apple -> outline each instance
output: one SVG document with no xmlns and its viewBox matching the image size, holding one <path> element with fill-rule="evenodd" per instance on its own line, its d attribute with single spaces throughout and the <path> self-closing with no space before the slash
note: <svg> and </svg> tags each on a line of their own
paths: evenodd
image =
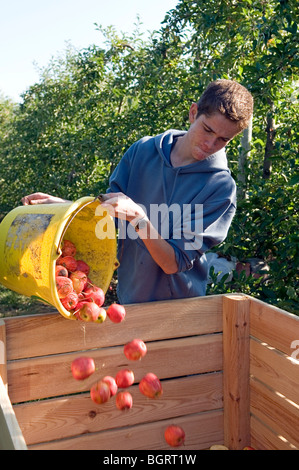
<svg viewBox="0 0 299 470">
<path fill-rule="evenodd" d="M 64 308 L 69 311 L 75 309 L 79 301 L 78 295 L 74 292 L 75 291 L 71 292 L 65 297 L 61 299 L 61 302 Z"/>
<path fill-rule="evenodd" d="M 103 323 L 106 319 L 106 315 L 107 317 L 106 311 L 103 307 L 99 307 L 99 313 L 97 319 L 94 321 L 97 323 Z"/>
<path fill-rule="evenodd" d="M 90 394 L 91 398 L 94 403 L 101 404 L 107 402 L 110 398 L 110 388 L 108 384 L 102 380 L 100 380 L 92 386 L 90 390 Z"/>
<path fill-rule="evenodd" d="M 147 349 L 146 345 L 142 340 L 138 339 L 133 339 L 131 342 L 127 343 L 124 347 L 124 353 L 127 358 L 127 359 L 132 360 L 134 361 L 139 360 L 145 356 L 147 351 Z"/>
<path fill-rule="evenodd" d="M 70 256 L 65 256 L 63 257 L 59 257 L 58 261 L 57 259 L 57 264 L 64 266 L 68 271 L 72 272 L 76 271 L 77 267 L 77 262 L 74 257 Z"/>
<path fill-rule="evenodd" d="M 99 287 L 87 284 L 84 289 L 83 294 L 85 298 L 91 301 L 94 301 L 97 305 L 101 307 L 104 303 L 105 299 L 105 294 L 103 290 Z"/>
<path fill-rule="evenodd" d="M 217 445 L 217 444 L 213 445 L 208 449 L 211 450 L 229 450 L 228 447 L 225 446 L 220 444 Z"/>
<path fill-rule="evenodd" d="M 245 450 L 256 450 L 252 447 L 250 446 L 246 446 L 242 449 Z"/>
<path fill-rule="evenodd" d="M 76 246 L 69 240 L 64 240 L 62 244 L 62 256 L 70 256 L 74 257 L 76 253 Z"/>
<path fill-rule="evenodd" d="M 110 389 L 110 395 L 111 397 L 115 395 L 117 393 L 118 387 L 114 378 L 110 376 L 105 376 L 102 380 L 108 384 Z"/>
<path fill-rule="evenodd" d="M 159 398 L 163 393 L 163 391 L 162 386 L 160 381 L 156 375 L 152 373 L 147 373 L 141 380 L 139 384 L 139 389 L 142 394 L 149 398 Z"/>
<path fill-rule="evenodd" d="M 68 271 L 66 267 L 60 265 L 56 265 L 55 268 L 55 276 L 61 276 L 68 277 Z"/>
<path fill-rule="evenodd" d="M 65 297 L 73 291 L 73 287 L 72 282 L 68 277 L 62 276 L 56 276 L 55 279 L 55 281 L 57 292 L 59 299 L 61 299 Z"/>
<path fill-rule="evenodd" d="M 119 371 L 118 371 L 115 377 L 115 379 L 116 383 L 119 388 L 126 388 L 130 386 L 134 383 L 134 375 L 133 371 L 127 369 L 123 369 Z"/>
<path fill-rule="evenodd" d="M 126 410 L 132 408 L 133 403 L 133 399 L 131 394 L 129 392 L 125 391 L 124 392 L 120 392 L 117 394 L 115 403 L 117 408 L 120 410 Z"/>
<path fill-rule="evenodd" d="M 80 301 L 77 305 L 75 313 L 76 318 L 82 321 L 89 322 L 95 322 L 99 320 L 103 314 L 100 307 L 95 304 L 94 302 L 90 302 Z"/>
<path fill-rule="evenodd" d="M 82 260 L 77 260 L 77 270 L 79 270 L 83 272 L 87 275 L 88 275 L 90 271 L 90 267 L 87 263 Z"/>
<path fill-rule="evenodd" d="M 183 429 L 179 426 L 175 425 L 171 425 L 166 428 L 164 435 L 166 441 L 169 445 L 173 447 L 177 447 L 183 445 L 185 440 L 185 433 Z"/>
<path fill-rule="evenodd" d="M 110 320 L 114 323 L 119 323 L 123 321 L 125 317 L 126 313 L 124 306 L 114 303 L 112 304 L 111 304 L 107 310 L 107 314 Z"/>
<path fill-rule="evenodd" d="M 82 292 L 86 286 L 87 282 L 87 275 L 84 273 L 80 271 L 76 270 L 70 274 L 70 278 L 73 284 L 73 288 L 76 293 L 78 294 Z"/>
<path fill-rule="evenodd" d="M 79 357 L 72 361 L 71 366 L 71 370 L 73 377 L 77 380 L 83 380 L 87 378 L 92 375 L 95 371 L 95 364 L 93 358 L 89 357 Z"/>
</svg>

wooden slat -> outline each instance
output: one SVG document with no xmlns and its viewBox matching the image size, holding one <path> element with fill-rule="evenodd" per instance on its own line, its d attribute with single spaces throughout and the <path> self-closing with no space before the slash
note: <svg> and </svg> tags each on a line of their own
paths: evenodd
<svg viewBox="0 0 299 470">
<path fill-rule="evenodd" d="M 299 366 L 291 361 L 290 357 L 279 351 L 270 347 L 263 343 L 255 339 L 251 339 L 250 346 L 250 373 L 259 380 L 283 395 L 290 400 L 298 404 L 299 376 Z"/>
<path fill-rule="evenodd" d="M 249 409 L 250 409 L 249 396 L 249 299 L 245 296 L 232 295 L 223 298 L 223 362 L 224 384 L 224 443 L 229 449 L 236 450 L 241 449 L 250 444 L 250 426 Z"/>
<path fill-rule="evenodd" d="M 196 450 L 207 449 L 213 444 L 223 443 L 223 413 L 220 411 L 213 411 L 204 413 L 174 418 L 167 420 L 159 421 L 97 433 L 85 434 L 75 438 L 30 446 L 29 449 L 36 450 L 133 450 L 164 450 L 173 451 L 174 449 L 167 445 L 164 439 L 164 431 L 169 424 L 176 424 L 182 426 L 186 435 L 185 444 L 183 448 L 177 449 L 190 450 Z"/>
<path fill-rule="evenodd" d="M 136 381 L 140 380 L 144 374 L 150 371 L 155 373 L 160 379 L 214 371 L 222 369 L 222 334 L 215 334 L 148 343 L 148 353 L 141 361 L 133 362 L 127 360 L 123 353 L 123 347 L 105 348 L 91 351 L 87 354 L 94 358 L 98 371 L 82 383 L 73 379 L 70 368 L 72 360 L 82 354 L 74 353 L 48 356 L 8 362 L 8 389 L 12 403 L 23 402 L 36 399 L 69 394 L 87 390 L 97 377 L 108 375 L 115 376 L 116 372 L 123 368 L 131 368 L 134 372 Z"/>
<path fill-rule="evenodd" d="M 222 408 L 223 404 L 222 397 L 222 373 L 213 373 L 163 381 L 163 394 L 161 398 L 156 400 L 149 400 L 141 394 L 137 385 L 132 386 L 129 390 L 133 397 L 133 407 L 129 412 L 123 413 L 116 409 L 114 396 L 105 405 L 95 405 L 90 398 L 89 393 L 56 399 L 45 400 L 18 405 L 14 407 L 17 418 L 28 445 L 89 433 L 139 424 L 157 420 L 174 418 L 178 416 Z"/>
<path fill-rule="evenodd" d="M 251 443 L 254 448 L 258 450 L 298 450 L 294 445 L 283 438 L 283 437 L 275 433 L 272 429 L 268 427 L 254 416 L 251 416 Z"/>
<path fill-rule="evenodd" d="M 12 406 L 7 393 L 6 388 L 0 376 L 0 450 L 26 450 L 27 448 L 26 444 Z"/>
<path fill-rule="evenodd" d="M 285 353 L 290 355 L 295 351 L 291 347 L 292 342 L 295 340 L 299 340 L 299 316 L 292 314 L 273 306 L 264 303 L 256 299 L 250 298 L 250 310 L 251 314 L 250 323 L 250 333 L 255 337 L 262 341 L 263 341 Z"/>
<path fill-rule="evenodd" d="M 5 323 L 1 318 L 0 321 L 0 376 L 6 388 L 7 388 L 7 373 L 6 354 L 6 332 Z"/>
<path fill-rule="evenodd" d="M 108 319 L 102 324 L 90 324 L 66 319 L 59 314 L 35 315 L 24 317 L 5 318 L 7 339 L 7 360 L 55 354 L 79 350 L 118 345 L 128 341 L 135 337 L 137 331 L 139 337 L 146 341 L 217 332 L 222 331 L 222 296 L 211 296 L 209 297 L 146 303 L 126 306 L 127 315 L 125 320 L 119 324 L 114 324 Z"/>
<path fill-rule="evenodd" d="M 256 417 L 274 430 L 278 434 L 282 436 L 299 449 L 299 405 L 287 399 L 273 390 L 266 387 L 261 383 L 253 379 L 252 378 L 250 385 L 250 391 L 251 411 Z"/>
</svg>

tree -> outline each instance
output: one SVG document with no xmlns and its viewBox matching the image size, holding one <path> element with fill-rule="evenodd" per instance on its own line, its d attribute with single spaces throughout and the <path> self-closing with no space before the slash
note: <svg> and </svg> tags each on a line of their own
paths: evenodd
<svg viewBox="0 0 299 470">
<path fill-rule="evenodd" d="M 16 205 L 24 194 L 38 189 L 72 199 L 85 195 L 95 195 L 107 188 L 109 175 L 129 145 L 141 136 L 159 133 L 168 128 L 187 129 L 189 104 L 198 99 L 208 83 L 216 78 L 229 78 L 237 80 L 249 88 L 255 99 L 251 146 L 244 149 L 244 136 L 237 137 L 228 147 L 229 166 L 238 184 L 238 209 L 227 240 L 217 249 L 225 255 L 244 261 L 250 257 L 263 258 L 271 267 L 266 281 L 235 278 L 233 284 L 215 287 L 217 289 L 242 289 L 264 300 L 294 311 L 298 308 L 298 274 L 297 270 L 298 248 L 297 230 L 298 220 L 298 151 L 299 139 L 297 127 L 298 105 L 298 13 L 296 0 L 213 0 L 207 1 L 179 0 L 176 8 L 167 13 L 160 29 L 145 42 L 137 27 L 133 34 L 119 36 L 113 27 L 104 29 L 97 27 L 106 39 L 106 48 L 91 46 L 83 51 L 68 50 L 64 57 L 53 60 L 41 74 L 40 82 L 31 86 L 23 97 L 23 102 L 10 116 L 0 146 L 0 170 L 2 177 L 1 212 L 6 212 Z"/>
</svg>

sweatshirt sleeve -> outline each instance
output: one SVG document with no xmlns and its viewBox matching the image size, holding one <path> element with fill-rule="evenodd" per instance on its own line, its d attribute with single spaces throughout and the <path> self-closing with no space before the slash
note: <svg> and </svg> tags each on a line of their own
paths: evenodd
<svg viewBox="0 0 299 470">
<path fill-rule="evenodd" d="M 181 237 L 173 237 L 168 240 L 175 250 L 176 259 L 178 266 L 178 272 L 182 272 L 191 269 L 196 261 L 206 252 L 223 241 L 226 237 L 236 210 L 235 203 L 228 199 L 204 203 L 203 205 L 198 205 L 182 228 Z"/>
</svg>

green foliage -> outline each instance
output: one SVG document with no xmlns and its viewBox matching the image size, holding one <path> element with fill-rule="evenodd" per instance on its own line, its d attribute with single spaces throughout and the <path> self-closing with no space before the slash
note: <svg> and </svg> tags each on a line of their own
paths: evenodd
<svg viewBox="0 0 299 470">
<path fill-rule="evenodd" d="M 238 209 L 227 239 L 217 250 L 228 256 L 236 256 L 241 262 L 253 256 L 264 259 L 271 268 L 266 282 L 235 273 L 231 283 L 213 283 L 209 289 L 210 293 L 240 290 L 294 312 L 298 312 L 298 189 L 298 150 L 299 146 L 298 123 L 299 66 L 298 51 L 298 9 L 296 0 L 212 0 L 208 2 L 196 0 L 179 0 L 176 8 L 167 13 L 159 31 L 144 42 L 137 23 L 134 34 L 119 36 L 113 27 L 105 29 L 95 25 L 106 41 L 105 49 L 95 46 L 79 51 L 69 48 L 64 56 L 51 61 L 48 67 L 42 71 L 39 83 L 34 84 L 24 93 L 22 105 L 14 106 L 4 98 L 0 98 L 0 161 L 1 193 L 0 214 L 4 214 L 20 203 L 22 195 L 39 190 L 72 199 L 105 191 L 110 174 L 129 145 L 141 136 L 159 133 L 168 128 L 187 128 L 189 107 L 199 96 L 209 82 L 220 77 L 236 79 L 250 89 L 255 100 L 251 151 L 246 160 L 246 180 L 243 188 L 245 197 L 238 201 Z M 240 136 L 229 145 L 228 156 L 233 176 L 239 182 L 239 168 Z M 270 173 L 266 179 L 263 170 L 265 161 L 270 162 Z M 273 124 L 273 129 L 269 129 L 269 122 Z"/>
</svg>

